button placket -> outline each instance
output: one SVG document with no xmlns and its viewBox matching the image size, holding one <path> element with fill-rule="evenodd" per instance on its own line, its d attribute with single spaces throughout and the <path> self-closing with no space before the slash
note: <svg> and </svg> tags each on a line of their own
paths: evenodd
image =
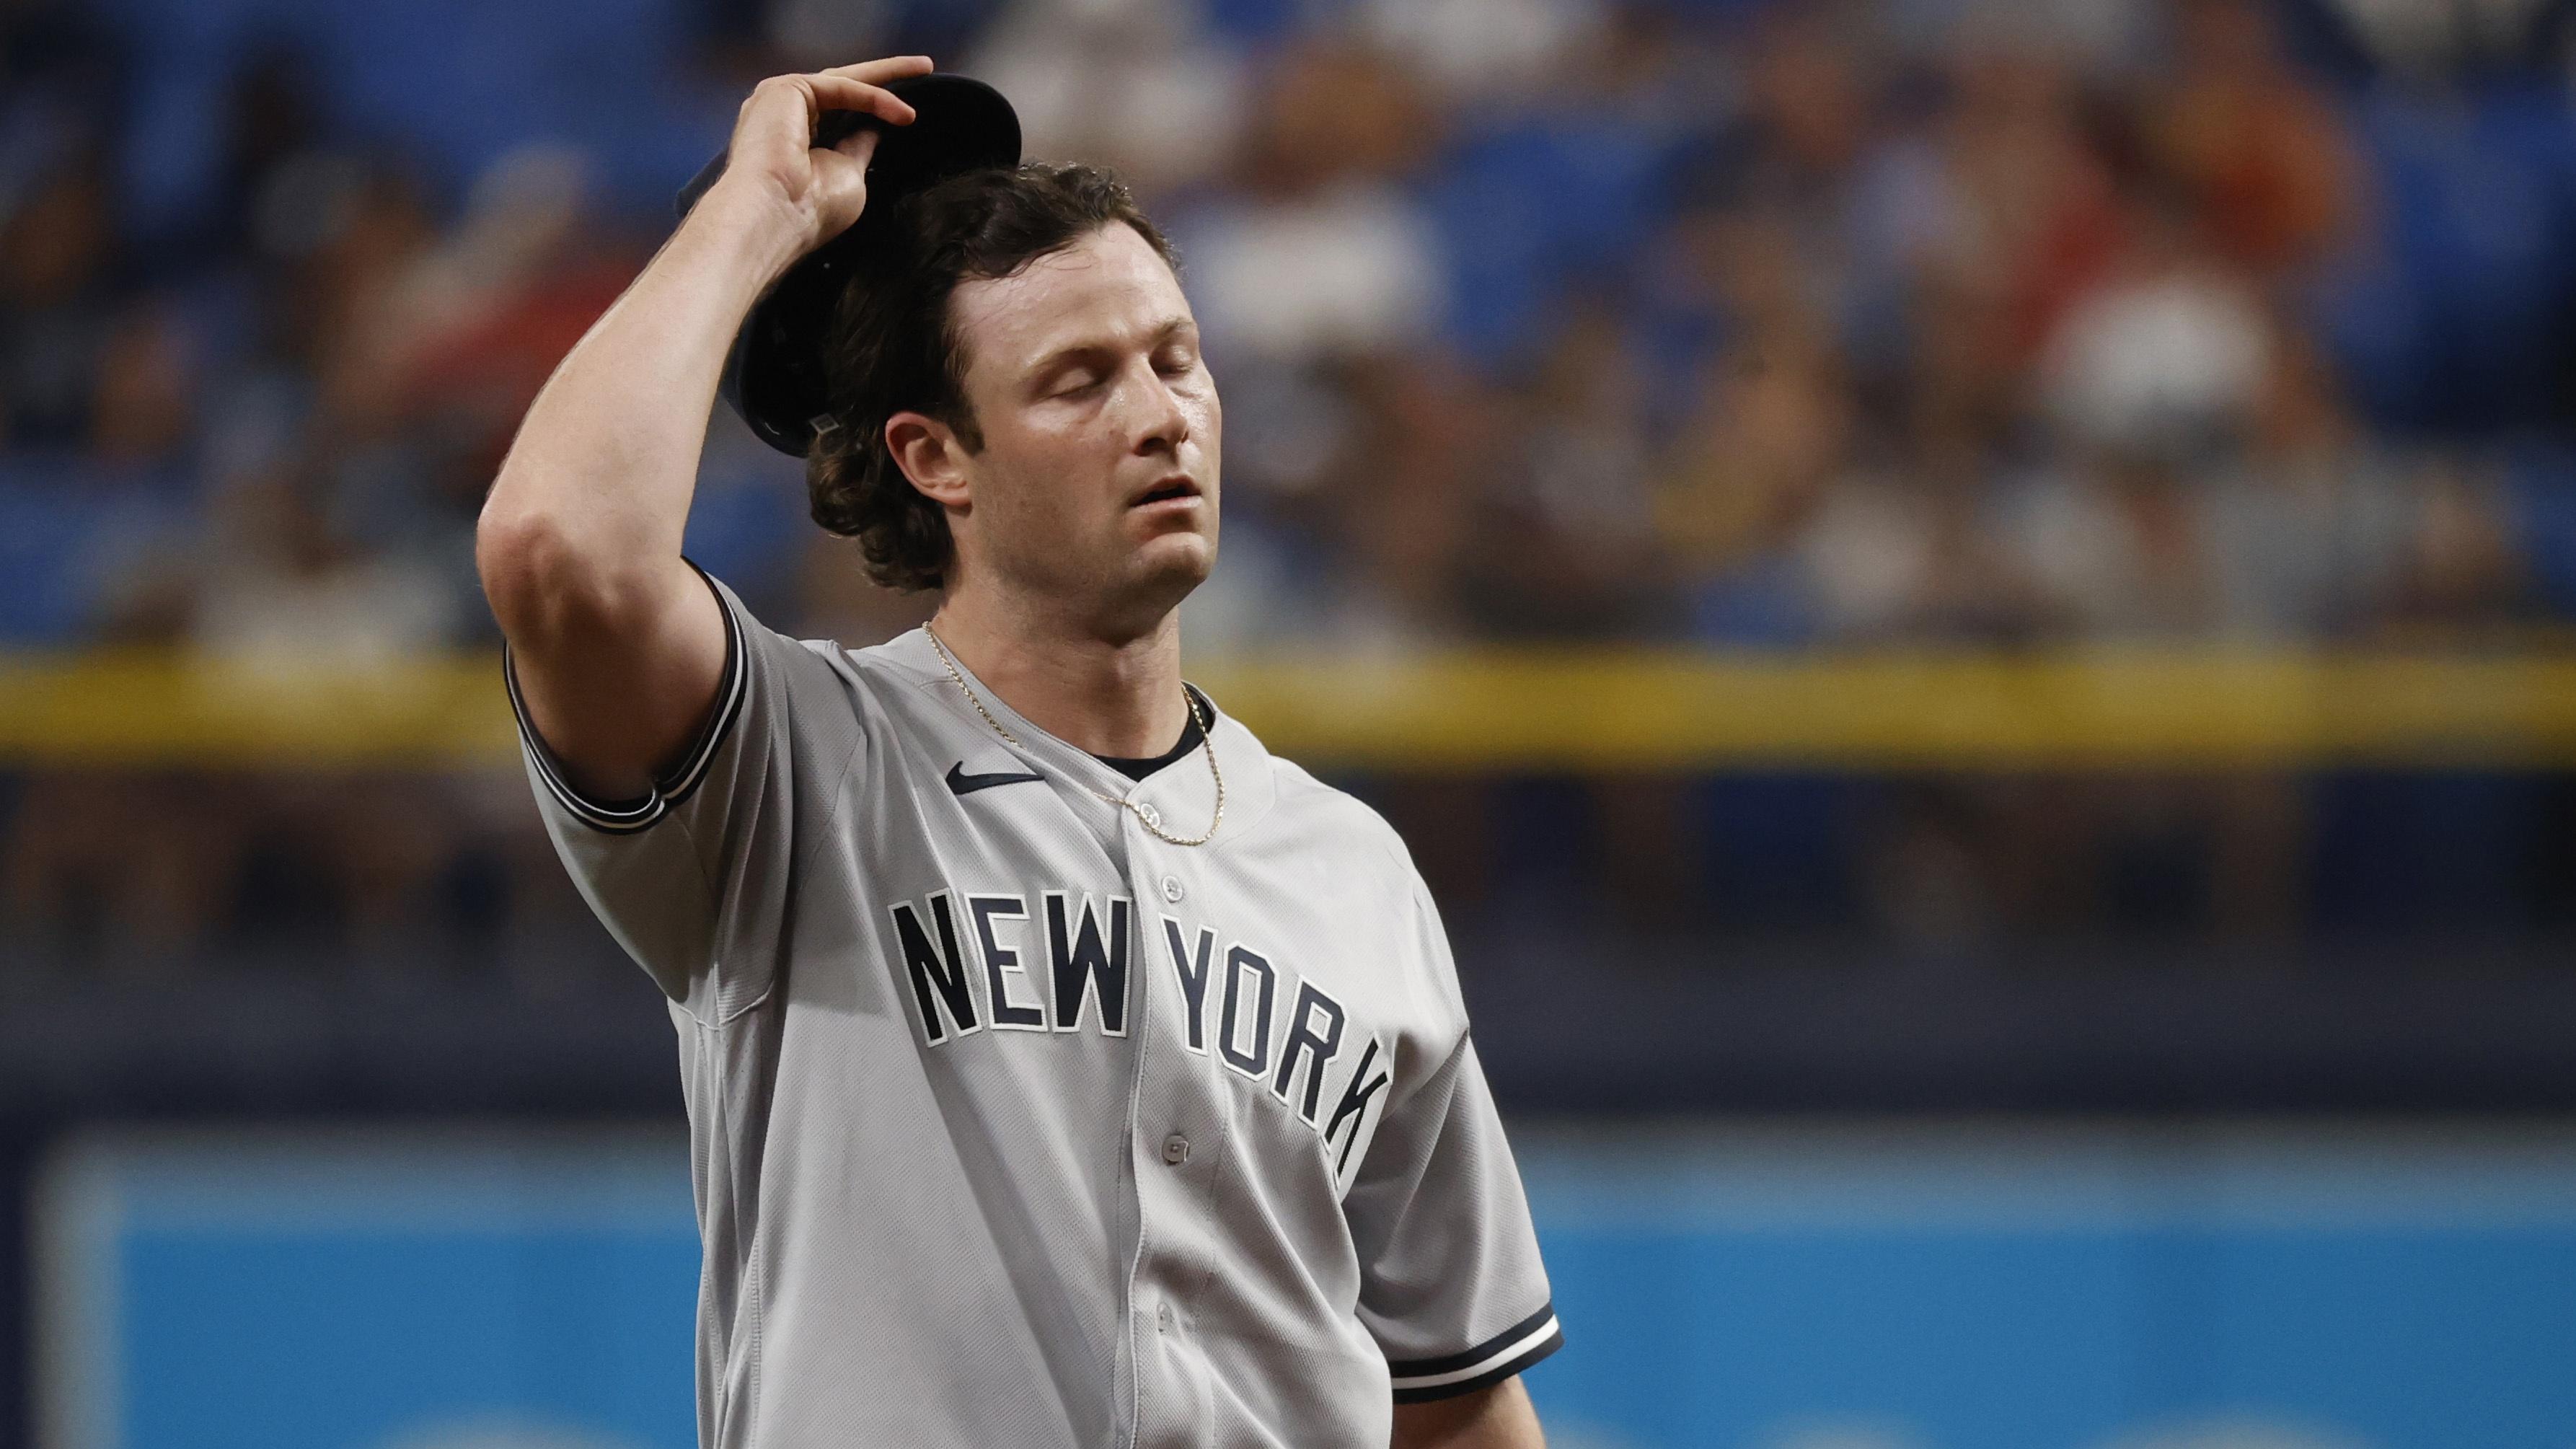
<svg viewBox="0 0 2576 1449">
<path fill-rule="evenodd" d="M 1140 1049 L 1156 1069 L 1146 1073 L 1132 1102 L 1126 1133 L 1143 1238 L 1133 1271 L 1128 1322 L 1139 1357 L 1137 1414 L 1146 1438 L 1167 1443 L 1189 1442 L 1180 1432 L 1198 1418 L 1210 1371 L 1182 1305 L 1201 1301 L 1196 1295 L 1222 1260 L 1215 1220 L 1218 1179 L 1230 1145 L 1222 1063 L 1213 1077 L 1198 1070 L 1212 1059 L 1187 1052 L 1186 1003 L 1171 955 L 1163 917 L 1179 917 L 1165 882 L 1180 883 L 1171 858 L 1148 842 L 1132 843 L 1127 880 L 1137 905 L 1133 917 L 1152 969 L 1133 981 L 1139 1004 Z M 1179 924 L 1185 948 L 1194 942 L 1200 924 L 1186 920 Z"/>
</svg>

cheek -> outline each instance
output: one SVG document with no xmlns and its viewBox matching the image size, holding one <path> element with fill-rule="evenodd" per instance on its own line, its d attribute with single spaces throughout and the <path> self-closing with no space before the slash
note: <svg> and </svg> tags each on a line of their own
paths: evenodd
<svg viewBox="0 0 2576 1449">
<path fill-rule="evenodd" d="M 1005 481 L 1003 511 L 1030 524 L 1030 537 L 1062 539 L 1075 530 L 1096 531 L 1102 516 L 1115 510 L 1117 470 L 1123 454 L 1114 441 L 1084 429 L 1046 430 L 1028 428 L 1006 438 L 988 438 L 988 451 L 997 479 Z"/>
<path fill-rule="evenodd" d="M 1205 400 L 1203 421 L 1194 423 L 1203 460 L 1206 482 L 1211 494 L 1211 502 L 1221 495 L 1222 443 L 1222 406 L 1212 389 Z"/>
</svg>

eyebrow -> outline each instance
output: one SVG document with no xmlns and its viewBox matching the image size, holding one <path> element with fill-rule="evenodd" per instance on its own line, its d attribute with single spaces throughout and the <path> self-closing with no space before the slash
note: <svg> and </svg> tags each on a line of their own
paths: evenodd
<svg viewBox="0 0 2576 1449">
<path fill-rule="evenodd" d="M 1033 380 L 1043 379 L 1068 364 L 1084 357 L 1115 350 L 1112 343 L 1094 339 L 1064 346 L 1042 357 L 1026 375 Z M 1193 326 L 1193 319 L 1185 316 L 1173 316 L 1160 323 L 1148 338 L 1148 348 L 1159 348 Z"/>
</svg>

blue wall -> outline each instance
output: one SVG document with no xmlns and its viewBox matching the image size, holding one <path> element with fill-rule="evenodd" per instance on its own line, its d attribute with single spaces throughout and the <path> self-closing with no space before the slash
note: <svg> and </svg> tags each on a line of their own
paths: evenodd
<svg viewBox="0 0 2576 1449">
<path fill-rule="evenodd" d="M 1749 1124 L 1611 1135 L 1590 1127 L 1526 1131 L 1521 1148 L 1570 1346 L 1530 1376 L 1557 1449 L 2563 1449 L 2576 1439 L 2576 1130 L 2139 1129 Z M 696 1255 L 679 1143 L 651 1133 L 627 1137 L 99 1138 L 65 1154 L 39 1199 L 50 1449 L 684 1449 L 693 1442 L 689 1340 Z"/>
<path fill-rule="evenodd" d="M 1604 1145 L 1541 1137 L 1524 1154 L 1570 1347 L 1530 1376 L 1561 1446 L 1744 1446 L 1748 1449 L 2313 1449 L 2564 1448 L 2576 1430 L 2576 1138 L 2429 1132 L 2115 1133 L 1998 1127 L 1962 1129 L 1754 1129 Z"/>
</svg>

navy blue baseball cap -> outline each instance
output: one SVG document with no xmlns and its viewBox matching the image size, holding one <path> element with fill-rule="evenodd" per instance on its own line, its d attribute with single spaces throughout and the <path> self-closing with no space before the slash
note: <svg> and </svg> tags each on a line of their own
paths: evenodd
<svg viewBox="0 0 2576 1449">
<path fill-rule="evenodd" d="M 867 197 L 860 219 L 794 264 L 750 310 L 730 350 L 720 381 L 720 393 L 759 437 L 780 451 L 803 458 L 830 403 L 824 350 L 835 309 L 856 260 L 883 233 L 898 202 L 947 178 L 984 168 L 1017 166 L 1023 142 L 1016 112 L 998 91 L 981 81 L 957 74 L 936 73 L 893 79 L 882 86 L 917 112 L 910 125 L 892 125 L 865 111 L 826 111 L 817 123 L 813 145 L 831 148 L 865 127 L 882 133 L 867 172 Z M 728 157 L 721 152 L 678 194 L 675 212 L 683 218 L 722 174 Z"/>
</svg>

